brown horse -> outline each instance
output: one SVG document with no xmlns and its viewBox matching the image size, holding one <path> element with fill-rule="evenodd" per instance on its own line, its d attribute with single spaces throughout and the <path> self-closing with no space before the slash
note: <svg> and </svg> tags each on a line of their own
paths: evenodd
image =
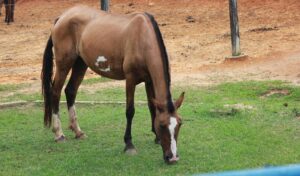
<svg viewBox="0 0 300 176">
<path fill-rule="evenodd" d="M 70 9 L 60 16 L 56 21 L 46 47 L 44 54 L 42 74 L 42 81 L 44 100 L 44 122 L 46 126 L 50 127 L 52 122 L 56 141 L 61 141 L 65 140 L 61 125 L 59 114 L 59 104 L 61 92 L 68 73 L 72 70 L 71 76 L 65 90 L 70 121 L 70 128 L 75 132 L 76 138 L 82 138 L 85 136 L 78 124 L 77 117 L 74 104 L 78 88 L 83 78 L 88 67 L 100 75 L 113 79 L 121 80 L 126 79 L 126 113 L 127 123 L 124 137 L 125 147 L 124 151 L 127 153 L 137 153 L 132 142 L 131 129 L 132 120 L 135 112 L 134 103 L 134 94 L 136 85 L 144 81 L 148 100 L 148 105 L 152 119 L 152 130 L 156 136 L 155 141 L 161 144 L 165 161 L 169 163 L 174 163 L 179 159 L 177 153 L 177 138 L 181 124 L 181 120 L 176 110 L 181 106 L 184 98 L 184 93 L 182 93 L 179 99 L 173 104 L 170 91 L 170 78 L 168 58 L 166 50 L 158 25 L 153 17 L 147 13 L 144 14 L 140 13 L 128 15 L 121 15 L 111 14 L 82 6 L 78 6 Z M 56 68 L 54 79 L 52 81 L 53 57 L 52 48 L 54 45 Z"/>
</svg>

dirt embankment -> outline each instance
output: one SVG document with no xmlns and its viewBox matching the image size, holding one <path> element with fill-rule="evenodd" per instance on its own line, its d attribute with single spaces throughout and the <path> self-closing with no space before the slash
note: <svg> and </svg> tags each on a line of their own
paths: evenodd
<svg viewBox="0 0 300 176">
<path fill-rule="evenodd" d="M 248 79 L 280 79 L 300 83 L 300 9 L 300 0 L 239 0 L 239 10 L 241 45 L 242 51 L 249 56 L 248 60 L 241 62 L 224 63 L 224 58 L 230 55 L 230 39 L 228 1 L 224 0 L 125 0 L 111 0 L 111 12 L 125 14 L 138 11 L 148 11 L 156 17 L 162 31 L 168 51 L 170 55 L 173 81 L 194 84 L 209 84 L 224 81 L 232 81 Z M 54 19 L 66 9 L 77 4 L 85 4 L 99 9 L 98 1 L 92 0 L 19 0 L 16 6 L 15 23 L 8 26 L 0 21 L 0 84 L 27 82 L 38 82 L 41 68 L 42 54 Z M 88 72 L 88 77 L 95 76 L 92 72 Z"/>
</svg>

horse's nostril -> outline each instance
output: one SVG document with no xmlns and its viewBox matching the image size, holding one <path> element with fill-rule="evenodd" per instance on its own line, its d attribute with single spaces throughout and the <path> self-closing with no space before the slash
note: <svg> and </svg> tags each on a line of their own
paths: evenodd
<svg viewBox="0 0 300 176">
<path fill-rule="evenodd" d="M 165 156 L 165 160 L 168 161 L 169 161 L 171 157 L 167 156 Z"/>
<path fill-rule="evenodd" d="M 173 156 L 173 154 L 169 153 L 171 154 L 168 154 L 164 156 L 164 160 L 169 163 Z"/>
</svg>

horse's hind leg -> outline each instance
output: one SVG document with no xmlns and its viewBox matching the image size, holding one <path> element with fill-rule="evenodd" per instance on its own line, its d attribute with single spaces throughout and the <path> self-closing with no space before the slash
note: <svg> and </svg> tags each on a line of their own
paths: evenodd
<svg viewBox="0 0 300 176">
<path fill-rule="evenodd" d="M 55 141 L 57 142 L 66 140 L 61 127 L 61 123 L 59 113 L 59 104 L 61 93 L 61 91 L 67 76 L 73 64 L 73 60 L 67 57 L 58 61 L 56 59 L 56 70 L 53 85 L 53 90 L 52 94 L 53 94 L 52 104 L 53 108 L 52 121 L 53 126 L 52 131 L 54 132 L 55 136 Z M 56 57 L 59 58 L 61 57 Z"/>
<path fill-rule="evenodd" d="M 68 109 L 70 122 L 70 129 L 74 131 L 75 133 L 75 138 L 79 139 L 80 138 L 84 138 L 85 136 L 83 132 L 81 130 L 77 121 L 77 118 L 75 108 L 75 101 L 77 92 L 80 85 L 83 79 L 87 69 L 87 65 L 83 62 L 82 58 L 78 57 L 75 63 L 72 68 L 72 73 L 69 81 L 66 87 L 65 91 L 67 102 Z"/>
</svg>

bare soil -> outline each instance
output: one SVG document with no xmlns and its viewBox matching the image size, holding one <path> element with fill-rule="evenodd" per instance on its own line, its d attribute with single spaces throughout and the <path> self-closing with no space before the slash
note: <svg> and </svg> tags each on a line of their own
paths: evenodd
<svg viewBox="0 0 300 176">
<path fill-rule="evenodd" d="M 149 0 L 111 0 L 110 12 L 125 14 L 133 12 L 150 12 L 155 16 L 160 26 L 170 57 L 173 84 L 187 84 L 194 85 L 212 84 L 227 81 L 254 80 L 285 80 L 300 85 L 300 0 L 240 0 L 238 5 L 239 11 L 241 46 L 243 52 L 248 55 L 248 59 L 241 61 L 225 61 L 225 57 L 230 56 L 231 52 L 229 20 L 228 0 Z M 6 26 L 3 15 L 0 22 L 0 84 L 25 83 L 39 84 L 43 51 L 55 18 L 68 8 L 78 4 L 85 4 L 99 9 L 99 0 L 19 0 L 16 5 L 15 23 Z M 93 77 L 98 76 L 89 71 L 86 77 Z"/>
</svg>

